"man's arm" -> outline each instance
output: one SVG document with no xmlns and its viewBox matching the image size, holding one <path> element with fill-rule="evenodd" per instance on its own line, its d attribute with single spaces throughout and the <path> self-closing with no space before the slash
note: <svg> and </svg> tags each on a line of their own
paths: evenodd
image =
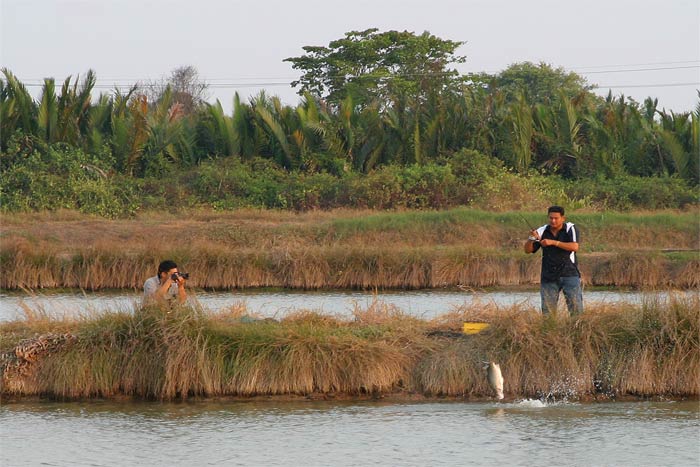
<svg viewBox="0 0 700 467">
<path fill-rule="evenodd" d="M 573 237 L 574 241 L 568 242 L 561 242 L 557 240 L 549 240 L 545 239 L 540 242 L 542 246 L 552 246 L 571 252 L 578 252 L 579 248 L 579 233 L 575 226 L 572 226 L 573 232 L 572 239 Z"/>
<path fill-rule="evenodd" d="M 526 253 L 532 253 L 536 252 L 539 248 L 541 244 L 540 240 L 540 236 L 537 230 L 531 230 L 528 239 L 525 243 L 523 248 Z"/>
<path fill-rule="evenodd" d="M 173 281 L 169 276 L 157 290 L 155 293 L 156 298 L 160 299 L 164 299 L 166 297 L 167 293 L 171 286 Z"/>
<path fill-rule="evenodd" d="M 157 280 L 147 280 L 144 286 L 144 300 L 154 300 L 159 301 L 164 300 L 169 289 L 172 284 L 172 281 L 169 276 L 162 284 Z"/>
<path fill-rule="evenodd" d="M 187 293 L 185 289 L 185 284 L 186 280 L 182 277 L 179 277 L 177 281 L 178 289 L 178 302 L 182 304 L 186 301 L 187 297 Z"/>
<path fill-rule="evenodd" d="M 577 252 L 579 248 L 579 244 L 576 242 L 561 242 L 557 240 L 551 240 L 545 239 L 540 242 L 542 246 L 552 246 L 568 251 L 573 252 Z"/>
</svg>

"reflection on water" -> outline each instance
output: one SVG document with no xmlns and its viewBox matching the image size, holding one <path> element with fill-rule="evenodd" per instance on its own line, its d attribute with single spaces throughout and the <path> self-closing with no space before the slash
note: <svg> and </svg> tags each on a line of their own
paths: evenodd
<svg viewBox="0 0 700 467">
<path fill-rule="evenodd" d="M 436 290 L 386 292 L 374 293 L 363 291 L 337 291 L 305 292 L 281 291 L 192 292 L 191 297 L 200 303 L 206 310 L 217 311 L 239 304 L 245 304 L 249 313 L 266 317 L 280 317 L 292 311 L 301 309 L 314 310 L 329 314 L 350 315 L 354 307 L 367 308 L 376 300 L 392 305 L 411 315 L 427 318 L 446 313 L 459 306 L 492 303 L 502 306 L 520 305 L 526 307 L 539 307 L 539 291 L 517 291 L 471 292 Z M 90 314 L 111 311 L 132 310 L 141 303 L 141 294 L 136 292 L 126 293 L 95 292 L 91 293 L 59 293 L 31 296 L 5 293 L 0 295 L 0 322 L 24 317 L 23 308 L 41 310 L 52 316 Z M 638 292 L 586 291 L 583 298 L 587 305 L 602 303 L 639 303 L 650 295 Z M 653 293 L 654 297 L 666 297 L 668 293 Z M 561 298 L 560 306 L 564 306 Z"/>
<path fill-rule="evenodd" d="M 652 402 L 581 404 L 526 401 L 510 403 L 398 403 L 364 402 L 338 403 L 309 401 L 301 403 L 261 402 L 129 403 L 95 402 L 85 403 L 11 403 L 0 408 L 1 464 L 10 466 L 37 465 L 75 466 L 80 465 L 309 465 L 313 466 L 378 465 L 697 465 L 700 455 L 697 441 L 700 434 L 700 408 L 697 402 Z"/>
</svg>

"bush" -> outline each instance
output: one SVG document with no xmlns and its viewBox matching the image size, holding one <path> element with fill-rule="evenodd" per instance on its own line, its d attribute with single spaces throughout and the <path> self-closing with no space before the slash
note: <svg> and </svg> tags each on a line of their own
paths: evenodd
<svg viewBox="0 0 700 467">
<path fill-rule="evenodd" d="M 405 166 L 385 165 L 367 174 L 341 170 L 339 160 L 328 160 L 329 167 L 335 164 L 333 172 L 287 171 L 268 159 L 254 158 L 246 162 L 235 156 L 207 161 L 196 167 L 173 172 L 167 177 L 138 178 L 113 173 L 114 161 L 109 150 L 104 149 L 98 154 L 91 154 L 63 145 L 46 146 L 32 140 L 14 138 L 8 144 L 9 150 L 0 155 L 0 209 L 5 212 L 71 209 L 107 217 L 131 216 L 140 209 L 164 209 L 175 212 L 184 207 L 209 206 L 223 211 L 244 207 L 305 210 L 345 207 L 377 209 L 440 209 L 460 205 L 499 211 L 519 209 L 538 210 L 547 205 L 560 204 L 572 209 L 593 208 L 618 210 L 679 208 L 698 203 L 700 190 L 675 177 L 624 177 L 571 180 L 535 173 L 519 175 L 506 168 L 500 160 L 473 150 L 462 150 L 440 162 Z"/>
<path fill-rule="evenodd" d="M 692 204 L 697 204 L 700 196 L 700 190 L 696 187 L 691 188 L 684 180 L 673 177 L 650 177 L 623 176 L 610 179 L 584 179 L 569 183 L 568 190 L 573 198 L 580 199 L 586 197 L 593 203 L 603 209 L 628 210 L 635 208 L 652 209 L 682 208 Z"/>
<path fill-rule="evenodd" d="M 85 154 L 82 150 L 68 147 L 64 145 L 53 145 L 42 151 L 36 150 L 28 154 L 8 154 L 4 159 L 13 161 L 3 167 L 3 173 L 0 182 L 0 205 L 3 212 L 73 209 L 86 213 L 95 214 L 106 217 L 114 217 L 134 214 L 140 204 L 136 197 L 136 186 L 133 179 L 114 177 L 111 173 L 109 164 L 105 162 L 106 157 Z"/>
</svg>

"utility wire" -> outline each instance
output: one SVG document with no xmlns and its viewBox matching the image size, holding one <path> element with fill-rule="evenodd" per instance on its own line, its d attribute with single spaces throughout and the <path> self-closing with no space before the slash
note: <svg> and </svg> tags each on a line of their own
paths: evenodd
<svg viewBox="0 0 700 467">
<path fill-rule="evenodd" d="M 572 67 L 572 69 L 582 70 L 589 69 L 605 68 L 628 67 L 646 66 L 667 65 L 684 64 L 695 63 L 699 63 L 700 60 L 687 60 L 683 61 L 657 62 L 644 63 L 609 65 L 598 65 L 586 66 Z"/>
<path fill-rule="evenodd" d="M 638 88 L 672 87 L 695 86 L 700 86 L 700 82 L 685 82 L 681 83 L 665 83 L 643 84 L 602 85 L 594 84 L 590 86 L 593 88 Z M 271 87 L 280 86 L 289 86 L 289 83 L 258 83 L 252 84 L 229 83 L 225 84 L 208 86 L 208 89 L 229 89 L 252 88 L 267 86 Z M 129 88 L 133 85 L 121 84 L 96 84 L 92 89 L 110 89 Z M 38 87 L 43 86 L 43 84 L 25 84 L 26 87 Z M 141 88 L 154 86 L 138 86 Z"/>
<path fill-rule="evenodd" d="M 291 86 L 291 81 L 255 81 L 266 78 L 254 77 L 250 78 L 238 78 L 242 80 L 253 80 L 249 82 L 241 82 L 236 79 L 223 78 L 203 79 L 209 89 L 232 89 L 268 87 Z M 111 89 L 130 88 L 137 84 L 139 88 L 155 88 L 163 86 L 163 82 L 156 82 L 145 80 L 129 80 L 125 78 L 112 80 L 106 79 L 97 79 L 93 89 Z M 679 87 L 700 85 L 698 82 L 679 82 L 673 83 L 631 84 L 617 85 L 602 85 L 594 84 L 590 86 L 595 89 L 642 88 Z M 700 65 L 683 65 L 677 66 L 629 69 L 589 71 L 582 74 L 627 73 L 668 70 L 699 69 Z M 453 75 L 453 72 L 444 72 L 440 73 L 414 73 L 397 75 L 404 78 L 415 77 L 431 77 Z M 39 87 L 44 86 L 44 80 L 32 80 L 22 83 L 27 87 Z M 691 61 L 667 62 L 650 63 L 650 65 L 698 63 L 700 59 Z M 295 80 L 299 78 L 279 78 L 271 77 L 267 80 Z M 385 77 L 375 77 L 380 80 L 398 76 L 394 75 Z M 634 65 L 618 65 L 622 66 L 636 66 Z M 637 64 L 640 66 L 645 64 Z"/>
<path fill-rule="evenodd" d="M 282 82 L 265 82 L 257 80 L 288 80 L 292 81 L 300 79 L 297 77 L 253 77 L 249 78 L 203 78 L 202 81 L 210 83 L 214 81 L 224 81 L 224 83 L 211 83 L 209 87 L 221 86 L 222 87 L 244 87 L 271 86 L 288 85 L 290 81 Z M 646 68 L 615 70 L 599 70 L 595 71 L 581 72 L 583 74 L 595 74 L 637 72 L 690 69 L 696 69 L 700 68 L 700 64 L 692 65 Z M 161 85 L 161 83 L 150 83 L 148 79 L 135 79 L 120 78 L 116 79 L 102 78 L 96 79 L 103 83 L 107 81 L 111 82 L 110 86 L 123 82 L 133 84 L 138 82 L 140 87 L 156 87 Z M 403 77 L 407 78 L 420 77 L 433 77 L 453 75 L 453 72 L 448 71 L 439 73 L 415 73 L 393 74 L 392 77 Z M 24 84 L 28 86 L 42 86 L 44 79 L 33 78 L 24 80 Z M 658 62 L 658 64 L 687 63 L 698 63 L 700 60 L 695 61 L 673 62 Z M 234 85 L 225 81 L 253 80 L 248 83 L 235 82 Z M 484 71 L 476 72 L 465 72 L 469 74 L 491 73 Z M 618 65 L 621 66 L 635 66 L 633 65 Z M 353 76 L 347 76 L 349 79 Z"/>
<path fill-rule="evenodd" d="M 585 72 L 585 74 L 613 73 L 636 72 L 646 71 L 669 70 L 685 69 L 700 68 L 700 65 L 694 65 L 690 66 L 670 67 L 648 68 L 635 69 L 623 70 L 611 70 L 595 71 Z"/>
<path fill-rule="evenodd" d="M 694 86 L 700 86 L 700 82 L 688 82 L 686 83 L 670 83 L 648 84 L 639 84 L 617 85 L 593 85 L 594 88 L 646 88 L 661 87 L 671 87 Z"/>
<path fill-rule="evenodd" d="M 627 67 L 650 66 L 663 65 L 692 64 L 690 63 L 700 64 L 700 60 L 686 60 L 684 61 L 654 62 L 643 63 L 625 64 L 593 65 L 589 66 L 570 67 L 570 71 L 577 71 L 584 72 L 588 69 L 611 68 Z M 240 77 L 218 78 L 205 78 L 204 81 L 211 81 L 244 80 L 277 80 L 281 79 L 288 80 L 294 80 L 299 78 L 296 76 L 281 77 L 277 76 L 257 76 L 255 77 Z M 152 80 L 148 78 L 108 77 L 102 77 L 97 80 L 106 81 L 123 81 L 132 83 Z M 495 73 L 503 70 L 481 70 L 483 71 L 466 72 L 469 73 Z M 43 82 L 44 78 L 29 78 L 24 81 L 38 81 Z M 676 68 L 685 68 L 681 66 Z M 669 69 L 675 69 L 674 66 Z"/>
</svg>

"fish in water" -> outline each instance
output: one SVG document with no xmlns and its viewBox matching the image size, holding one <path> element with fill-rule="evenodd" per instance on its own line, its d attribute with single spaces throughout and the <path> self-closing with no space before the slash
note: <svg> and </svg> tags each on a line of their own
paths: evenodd
<svg viewBox="0 0 700 467">
<path fill-rule="evenodd" d="M 504 386 L 504 381 L 499 364 L 492 361 L 490 362 L 484 362 L 484 367 L 487 371 L 487 379 L 489 384 L 496 394 L 497 399 L 500 400 L 504 398 L 503 388 Z"/>
</svg>

